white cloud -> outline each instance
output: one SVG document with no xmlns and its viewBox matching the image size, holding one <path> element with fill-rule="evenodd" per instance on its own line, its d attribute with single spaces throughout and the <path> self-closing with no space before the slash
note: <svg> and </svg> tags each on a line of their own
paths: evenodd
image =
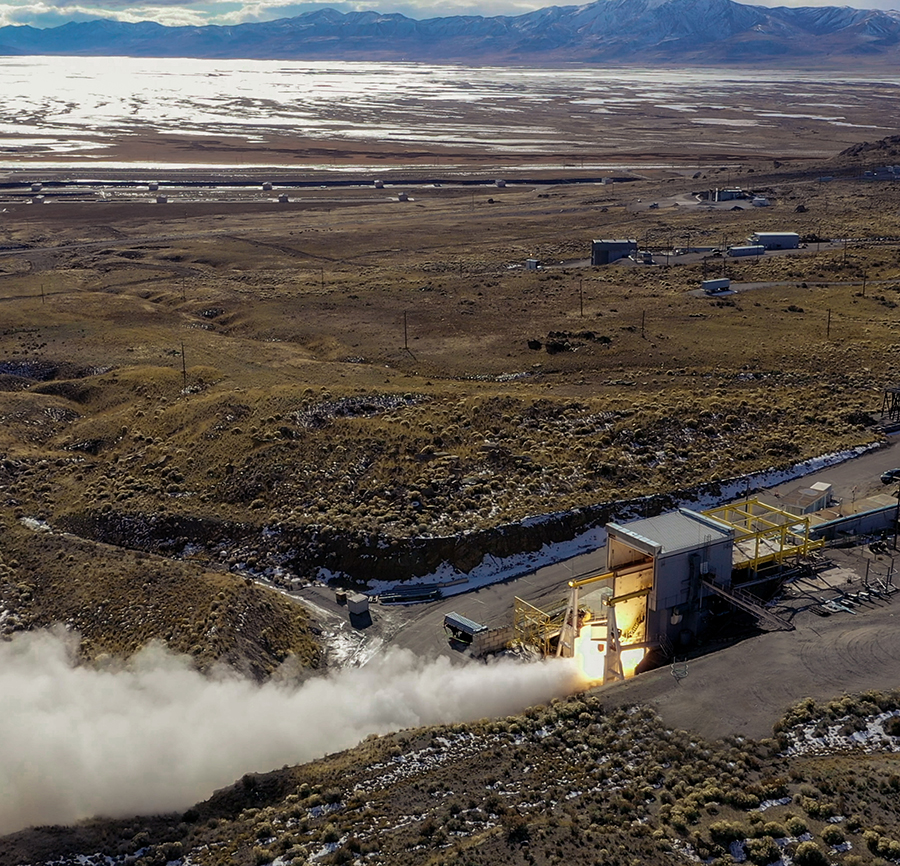
<svg viewBox="0 0 900 866">
<path fill-rule="evenodd" d="M 0 25 L 30 25 L 43 28 L 59 26 L 69 22 L 102 19 L 130 22 L 153 21 L 167 25 L 199 25 L 213 23 L 222 8 L 233 8 L 234 4 L 220 4 L 197 0 L 198 6 L 194 6 L 191 0 L 157 0 L 151 5 L 136 5 L 130 0 L 101 0 L 95 3 L 86 3 L 81 0 L 58 0 L 54 2 L 19 2 L 4 0 L 0 5 Z"/>
<path fill-rule="evenodd" d="M 475 15 L 486 16 L 505 15 L 509 16 L 522 14 L 545 6 L 540 1 L 516 0 L 453 0 L 442 2 L 435 0 L 380 0 L 374 3 L 363 0 L 338 0 L 334 2 L 310 0 L 299 2 L 295 0 L 260 0 L 260 2 L 246 3 L 239 8 L 217 16 L 214 23 L 230 24 L 263 21 L 292 16 L 327 8 L 335 9 L 344 13 L 356 11 L 376 11 L 384 14 L 397 13 L 416 19 L 462 15 Z"/>
<path fill-rule="evenodd" d="M 211 23 L 204 11 L 177 5 L 163 6 L 134 7 L 125 10 L 117 9 L 104 16 L 120 21 L 132 23 L 143 21 L 153 21 L 168 26 L 201 26 Z"/>
</svg>

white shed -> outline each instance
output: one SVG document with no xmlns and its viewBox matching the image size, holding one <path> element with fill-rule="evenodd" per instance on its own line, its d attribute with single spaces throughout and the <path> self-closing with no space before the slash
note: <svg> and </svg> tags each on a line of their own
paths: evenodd
<svg viewBox="0 0 900 866">
<path fill-rule="evenodd" d="M 351 592 L 347 594 L 347 606 L 350 614 L 359 615 L 363 615 L 369 612 L 369 598 L 361 593 Z"/>
</svg>

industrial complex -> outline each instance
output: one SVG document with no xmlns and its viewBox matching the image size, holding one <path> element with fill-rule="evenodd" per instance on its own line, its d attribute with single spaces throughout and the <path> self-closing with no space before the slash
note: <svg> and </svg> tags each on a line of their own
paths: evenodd
<svg viewBox="0 0 900 866">
<path fill-rule="evenodd" d="M 585 677 L 597 683 L 611 682 L 657 666 L 691 650 L 701 640 L 726 633 L 736 611 L 752 618 L 763 630 L 794 630 L 793 624 L 766 604 L 791 579 L 809 575 L 824 563 L 823 548 L 861 537 L 873 538 L 893 530 L 899 505 L 896 496 L 883 494 L 850 503 L 833 502 L 831 484 L 820 482 L 779 495 L 753 497 L 703 511 L 682 508 L 624 524 L 614 522 L 606 524 L 605 568 L 570 578 L 555 602 L 533 603 L 516 596 L 511 626 L 491 629 L 454 611 L 444 617 L 444 630 L 452 643 L 471 647 L 474 655 L 484 655 L 514 644 L 544 655 L 577 658 Z M 870 590 L 890 595 L 894 590 L 890 573 L 884 583 Z"/>
</svg>

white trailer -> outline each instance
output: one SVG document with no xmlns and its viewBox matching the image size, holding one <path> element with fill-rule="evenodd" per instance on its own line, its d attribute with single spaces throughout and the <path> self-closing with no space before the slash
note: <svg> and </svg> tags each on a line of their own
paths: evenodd
<svg viewBox="0 0 900 866">
<path fill-rule="evenodd" d="M 720 278 L 716 279 L 702 280 L 701 287 L 706 294 L 716 294 L 729 291 L 731 282 L 729 278 Z"/>
<path fill-rule="evenodd" d="M 743 245 L 733 246 L 728 249 L 728 255 L 732 257 L 759 256 L 763 255 L 765 252 L 765 247 L 757 244 L 758 245 Z"/>
<path fill-rule="evenodd" d="M 800 241 L 799 234 L 790 232 L 756 232 L 751 236 L 750 241 L 752 244 L 764 246 L 767 250 L 790 249 L 798 249 Z"/>
</svg>

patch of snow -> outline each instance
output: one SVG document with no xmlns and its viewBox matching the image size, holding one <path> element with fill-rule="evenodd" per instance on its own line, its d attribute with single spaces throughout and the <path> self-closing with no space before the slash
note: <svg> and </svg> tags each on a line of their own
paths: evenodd
<svg viewBox="0 0 900 866">
<path fill-rule="evenodd" d="M 783 797 L 783 798 L 772 800 L 766 800 L 762 802 L 758 808 L 758 811 L 762 812 L 773 807 L 786 805 L 791 802 L 791 797 Z"/>
<path fill-rule="evenodd" d="M 466 574 L 445 561 L 431 573 L 403 581 L 371 581 L 366 593 L 373 596 L 397 586 L 438 585 L 444 598 L 468 592 L 491 584 L 514 579 L 534 572 L 540 568 L 568 560 L 576 556 L 595 551 L 605 546 L 607 535 L 605 528 L 597 526 L 590 529 L 568 541 L 546 544 L 538 551 L 521 553 L 502 558 L 486 555 L 478 565 Z M 739 498 L 749 490 L 771 487 L 850 460 L 881 447 L 880 443 L 871 443 L 842 451 L 825 454 L 793 465 L 785 469 L 773 468 L 704 486 L 704 492 L 684 496 L 677 504 L 694 509 L 708 509 Z M 625 523 L 639 519 L 644 515 L 643 500 L 619 502 L 619 512 L 613 519 Z M 558 512 L 525 518 L 518 525 L 527 527 L 539 525 L 560 517 Z M 337 575 L 320 568 L 318 578 L 324 581 Z"/>
<path fill-rule="evenodd" d="M 27 528 L 31 529 L 32 531 L 45 532 L 52 531 L 51 526 L 46 521 L 31 517 L 25 517 L 20 518 L 19 522 Z"/>
</svg>

